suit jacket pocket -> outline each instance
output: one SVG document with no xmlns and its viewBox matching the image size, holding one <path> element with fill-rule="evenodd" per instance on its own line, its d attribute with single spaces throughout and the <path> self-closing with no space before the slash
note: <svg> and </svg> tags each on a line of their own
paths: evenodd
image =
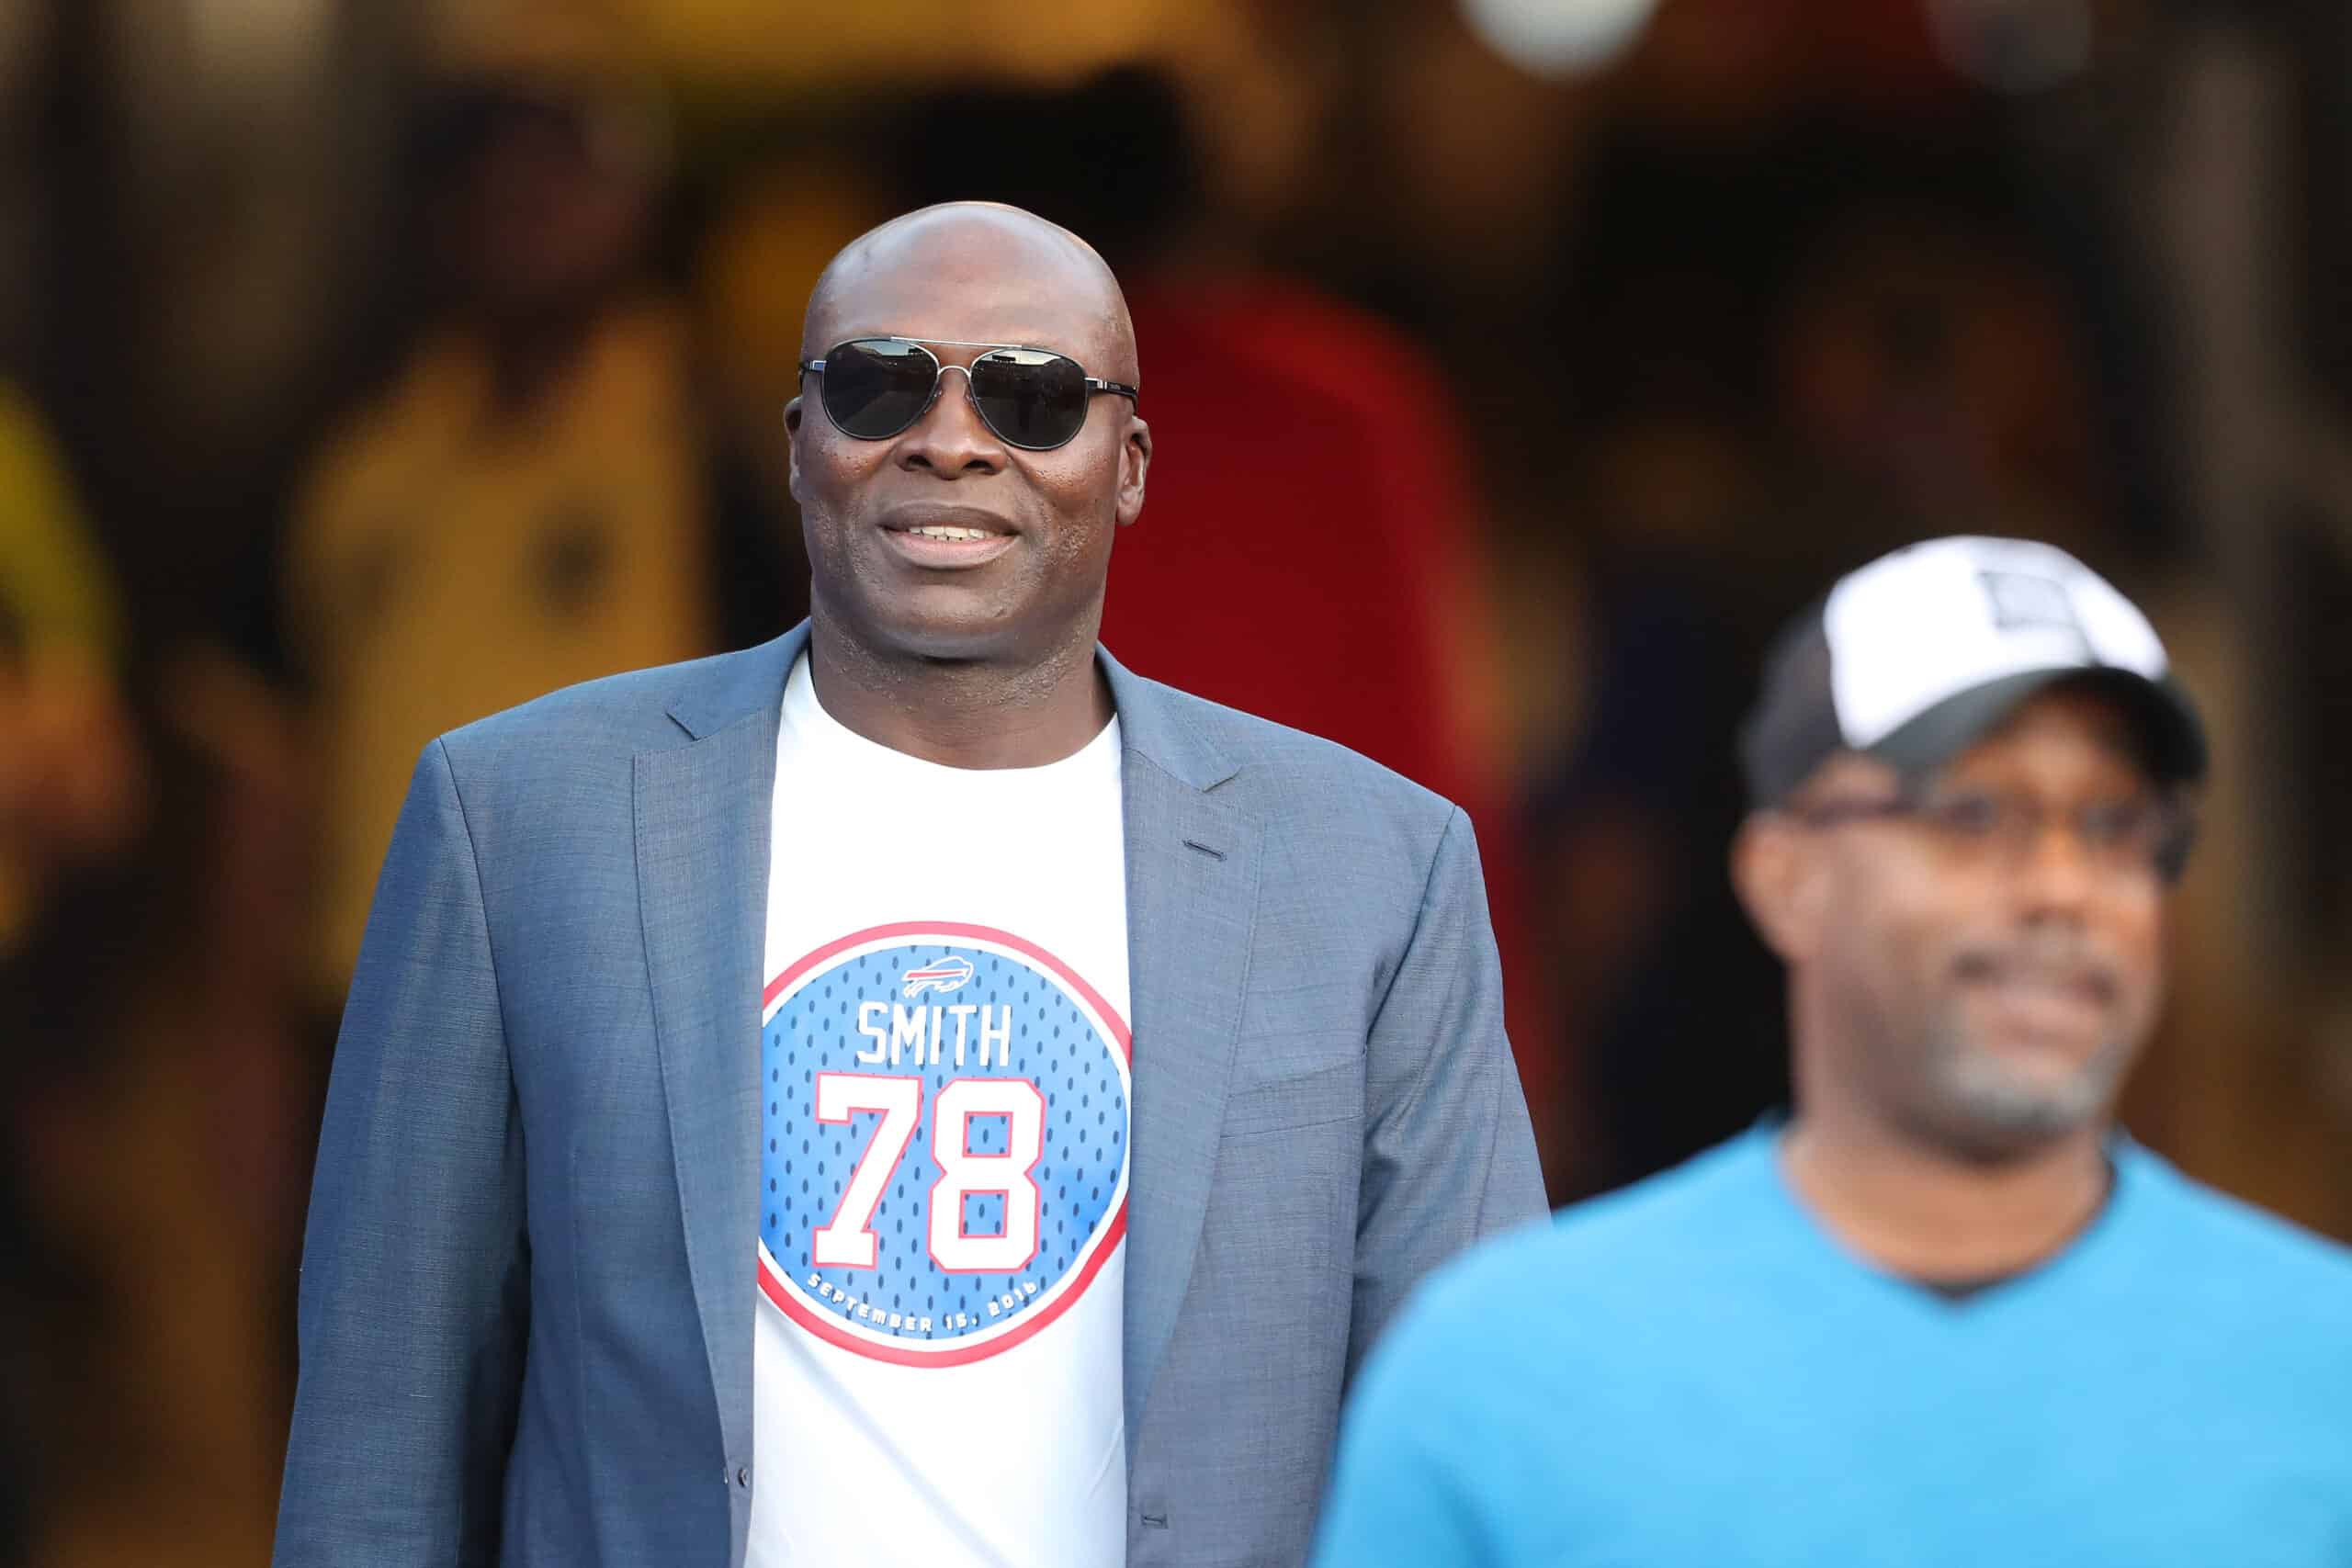
<svg viewBox="0 0 2352 1568">
<path fill-rule="evenodd" d="M 1227 1098 L 1222 1134 L 1227 1140 L 1297 1130 L 1336 1122 L 1359 1120 L 1363 1111 L 1363 1058 L 1354 1057 L 1323 1068 L 1266 1083 L 1238 1084 Z"/>
</svg>

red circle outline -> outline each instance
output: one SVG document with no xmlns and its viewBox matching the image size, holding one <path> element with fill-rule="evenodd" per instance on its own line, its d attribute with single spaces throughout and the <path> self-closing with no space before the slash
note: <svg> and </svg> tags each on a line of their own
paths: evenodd
<svg viewBox="0 0 2352 1568">
<path fill-rule="evenodd" d="M 938 1350 L 914 1349 L 904 1344 L 866 1340 L 800 1301 L 794 1288 L 783 1280 L 780 1263 L 772 1272 L 763 1260 L 754 1266 L 759 1289 L 792 1321 L 828 1343 L 874 1359 L 907 1366 L 939 1367 L 968 1364 L 993 1357 L 1023 1342 L 1053 1323 L 1084 1292 L 1125 1237 L 1129 1194 L 1122 1192 L 1118 1205 L 1106 1221 L 1102 1238 L 1074 1279 L 1051 1301 L 1006 1334 L 981 1342 Z M 1081 997 L 1108 1027 L 1123 1059 L 1132 1066 L 1131 1033 L 1124 1018 L 1087 982 L 1051 953 L 1008 931 L 967 922 L 910 921 L 869 928 L 830 942 L 794 963 L 763 989 L 763 1031 L 767 1009 L 802 976 L 849 949 L 882 941 L 931 935 L 985 941 L 1005 946 L 1040 963 Z"/>
</svg>

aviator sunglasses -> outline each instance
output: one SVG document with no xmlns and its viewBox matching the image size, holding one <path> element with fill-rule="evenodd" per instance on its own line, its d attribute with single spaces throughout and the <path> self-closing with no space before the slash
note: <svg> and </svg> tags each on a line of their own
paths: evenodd
<svg viewBox="0 0 2352 1568">
<path fill-rule="evenodd" d="M 964 373 L 972 402 L 984 425 L 1008 445 L 1028 450 L 1050 450 L 1070 442 L 1083 427 L 1095 392 L 1115 393 L 1139 403 L 1136 387 L 1089 376 L 1077 361 L 1056 352 L 1035 347 L 931 340 L 941 346 L 986 348 L 969 366 L 944 366 L 924 344 L 899 337 L 865 337 L 837 344 L 823 357 L 800 362 L 799 371 L 820 375 L 821 405 L 834 425 L 851 437 L 876 442 L 896 436 L 921 420 L 937 399 L 944 371 Z"/>
</svg>

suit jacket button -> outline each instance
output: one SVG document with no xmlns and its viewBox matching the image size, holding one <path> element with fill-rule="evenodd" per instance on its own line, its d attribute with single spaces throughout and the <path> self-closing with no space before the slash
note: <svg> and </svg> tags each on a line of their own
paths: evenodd
<svg viewBox="0 0 2352 1568">
<path fill-rule="evenodd" d="M 735 1483 L 739 1488 L 748 1488 L 750 1478 L 749 1467 L 740 1467 L 736 1470 L 734 1478 Z"/>
</svg>

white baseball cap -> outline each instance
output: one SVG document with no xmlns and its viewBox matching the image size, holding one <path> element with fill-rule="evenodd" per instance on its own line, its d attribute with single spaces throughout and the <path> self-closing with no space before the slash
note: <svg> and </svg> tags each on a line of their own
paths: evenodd
<svg viewBox="0 0 2352 1568">
<path fill-rule="evenodd" d="M 2109 583 L 2064 550 L 2035 541 L 1954 536 L 1898 549 L 1847 575 L 1782 633 L 1767 662 L 1762 691 L 1740 734 L 1741 757 L 1753 801 L 1765 806 L 1781 801 L 1833 753 L 1849 750 L 1882 759 L 1909 775 L 1933 770 L 1975 741 L 2035 694 L 2060 682 L 2092 680 L 2112 690 L 2142 728 L 2149 767 L 2161 783 L 2192 783 L 2204 777 L 2209 757 L 2201 724 L 2146 615 Z"/>
</svg>

